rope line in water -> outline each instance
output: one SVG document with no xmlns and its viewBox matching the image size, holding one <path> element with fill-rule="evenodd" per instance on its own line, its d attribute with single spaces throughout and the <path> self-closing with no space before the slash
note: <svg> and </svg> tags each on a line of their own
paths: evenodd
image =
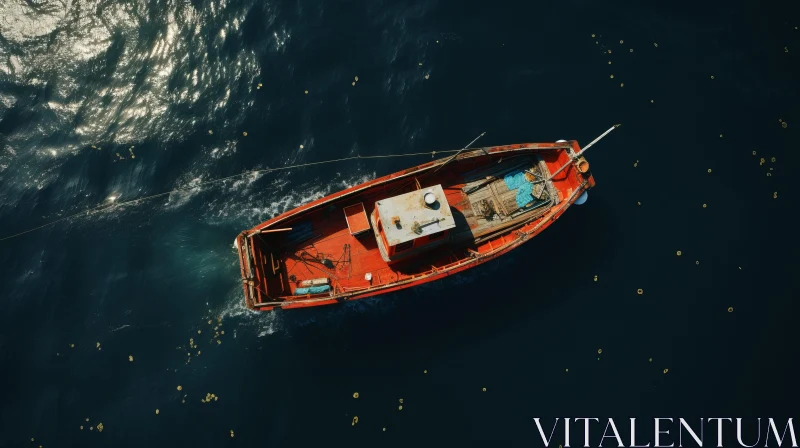
<svg viewBox="0 0 800 448">
<path fill-rule="evenodd" d="M 145 201 L 179 192 L 190 190 L 236 178 L 259 173 L 265 173 L 331 163 L 341 162 L 350 160 L 365 159 L 372 159 L 428 155 L 435 156 L 436 153 L 446 153 L 457 152 L 460 150 L 446 150 L 444 151 L 438 151 L 396 154 L 363 156 L 359 155 L 323 161 L 305 163 L 272 168 L 267 168 L 249 171 L 203 182 L 190 186 L 177 188 L 169 191 L 121 202 L 104 203 L 94 207 L 90 208 L 21 232 L 16 234 L 0 238 L 1 241 L 12 239 L 28 233 L 48 227 L 63 221 L 83 215 L 88 216 L 98 211 L 110 209 Z"/>
</svg>

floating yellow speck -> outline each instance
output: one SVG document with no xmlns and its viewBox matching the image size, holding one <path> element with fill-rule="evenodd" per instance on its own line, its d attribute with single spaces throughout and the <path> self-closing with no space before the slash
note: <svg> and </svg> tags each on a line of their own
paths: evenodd
<svg viewBox="0 0 800 448">
<path fill-rule="evenodd" d="M 665 368 L 663 371 L 664 374 L 667 374 L 669 370 L 668 368 Z"/>
<path fill-rule="evenodd" d="M 98 148 L 94 145 L 90 146 L 94 149 L 96 149 Z"/>
<path fill-rule="evenodd" d="M 643 289 L 639 288 L 637 291 L 638 294 L 641 295 L 643 294 Z"/>
<path fill-rule="evenodd" d="M 597 352 L 598 354 L 602 354 L 602 349 L 598 349 Z"/>
<path fill-rule="evenodd" d="M 70 343 L 69 346 L 70 348 L 74 348 L 75 344 L 74 346 L 74 343 Z"/>
<path fill-rule="evenodd" d="M 763 158 L 761 158 L 760 161 L 760 165 L 763 165 L 765 163 L 765 159 Z"/>
<path fill-rule="evenodd" d="M 654 103 L 654 100 L 650 99 L 652 100 L 650 100 L 651 104 Z"/>
<path fill-rule="evenodd" d="M 351 83 L 353 87 L 354 86 L 356 85 L 356 82 L 353 82 Z"/>
<path fill-rule="evenodd" d="M 400 398 L 399 400 L 399 404 L 400 402 L 401 404 L 404 402 L 403 398 Z"/>
<path fill-rule="evenodd" d="M 637 167 L 639 162 L 639 160 L 636 160 L 635 164 L 634 162 L 634 167 Z"/>
<path fill-rule="evenodd" d="M 625 42 L 622 40 L 620 40 L 619 43 L 622 44 Z"/>
<path fill-rule="evenodd" d="M 614 77 L 613 73 L 612 75 L 611 73 L 610 78 L 613 79 Z"/>
<path fill-rule="evenodd" d="M 233 430 L 230 430 L 230 436 L 232 439 L 235 435 Z"/>
<path fill-rule="evenodd" d="M 224 329 L 223 332 L 222 330 L 220 334 L 222 335 L 226 334 L 225 333 Z"/>
<path fill-rule="evenodd" d="M 722 138 L 723 138 L 723 134 L 720 134 L 719 137 Z"/>
<path fill-rule="evenodd" d="M 221 340 L 217 339 L 219 340 L 216 341 L 218 345 L 221 344 Z"/>
<path fill-rule="evenodd" d="M 103 424 L 102 423 L 98 423 L 97 428 L 99 432 L 102 432 L 104 428 Z"/>
<path fill-rule="evenodd" d="M 624 83 L 620 83 L 620 87 L 624 87 Z"/>
<path fill-rule="evenodd" d="M 156 415 L 159 415 L 160 411 L 159 409 L 156 409 L 155 412 Z"/>
<path fill-rule="evenodd" d="M 36 440 L 33 438 L 31 438 L 31 442 L 34 442 Z"/>
<path fill-rule="evenodd" d="M 182 389 L 182 386 L 180 385 L 178 385 L 176 389 L 179 391 L 183 390 Z"/>
<path fill-rule="evenodd" d="M 654 47 L 656 47 L 657 49 L 658 45 L 657 43 L 656 43 L 654 43 Z"/>
<path fill-rule="evenodd" d="M 612 63 L 612 61 L 608 61 L 608 64 L 611 65 Z"/>
<path fill-rule="evenodd" d="M 771 162 L 775 163 L 776 162 L 776 158 L 774 157 L 772 157 L 771 160 Z"/>
<path fill-rule="evenodd" d="M 429 79 L 430 75 L 428 74 L 427 73 L 424 77 L 426 80 Z"/>
<path fill-rule="evenodd" d="M 128 360 L 129 358 L 129 362 L 133 362 L 134 360 L 133 356 L 131 355 L 129 355 Z"/>
<path fill-rule="evenodd" d="M 84 427 L 82 424 L 80 427 L 80 430 L 83 430 L 84 428 Z"/>
<path fill-rule="evenodd" d="M 306 89 L 304 93 L 307 94 L 310 92 L 307 90 Z"/>
<path fill-rule="evenodd" d="M 707 204 L 703 203 L 705 204 L 702 204 L 703 209 L 704 208 L 707 208 Z"/>
<path fill-rule="evenodd" d="M 86 420 L 84 421 L 89 422 L 89 418 L 88 417 L 84 419 Z"/>
<path fill-rule="evenodd" d="M 594 281 L 597 282 L 598 280 L 598 275 L 594 275 Z"/>
<path fill-rule="evenodd" d="M 565 372 L 567 372 L 568 374 L 569 370 L 568 367 L 567 369 L 566 367 Z"/>
<path fill-rule="evenodd" d="M 714 80 L 715 79 L 713 75 L 711 75 L 710 78 L 712 80 Z"/>
<path fill-rule="evenodd" d="M 752 155 L 756 156 L 755 155 L 757 154 L 756 151 L 752 151 Z"/>
<path fill-rule="evenodd" d="M 181 403 L 185 403 L 185 399 L 183 399 L 182 398 Z"/>
<path fill-rule="evenodd" d="M 358 397 L 359 399 L 359 394 L 360 393 L 357 392 L 353 393 L 353 398 L 357 399 Z"/>
<path fill-rule="evenodd" d="M 649 358 L 649 362 L 652 362 L 653 358 Z"/>
<path fill-rule="evenodd" d="M 641 202 L 637 201 L 637 205 L 641 206 L 643 204 Z"/>
<path fill-rule="evenodd" d="M 259 83 L 257 86 L 258 90 L 259 89 L 262 87 L 262 83 Z"/>
<path fill-rule="evenodd" d="M 482 389 L 483 392 L 486 392 L 487 390 L 484 386 Z"/>
<path fill-rule="evenodd" d="M 775 192 L 773 194 L 773 198 L 776 199 L 777 199 L 777 194 L 779 193 Z"/>
<path fill-rule="evenodd" d="M 424 370 L 423 373 L 426 374 L 427 374 L 427 370 Z"/>
<path fill-rule="evenodd" d="M 696 265 L 699 265 L 699 261 L 700 260 L 696 261 Z"/>
<path fill-rule="evenodd" d="M 385 426 L 384 428 L 383 426 L 382 431 L 385 432 L 386 430 Z"/>
<path fill-rule="evenodd" d="M 198 356 L 201 355 L 201 351 L 199 349 L 197 353 Z"/>
<path fill-rule="evenodd" d="M 92 427 L 91 425 L 89 428 L 90 431 L 93 431 L 94 429 L 93 425 Z"/>
<path fill-rule="evenodd" d="M 787 128 L 788 126 L 789 125 L 785 122 L 782 122 L 781 125 L 783 128 Z"/>
<path fill-rule="evenodd" d="M 678 255 L 676 256 L 681 256 L 682 254 L 682 253 L 679 249 L 676 254 Z"/>
<path fill-rule="evenodd" d="M 206 403 L 206 399 L 201 399 L 201 403 Z"/>
<path fill-rule="evenodd" d="M 712 173 L 712 169 L 709 168 L 707 171 L 708 173 Z"/>
<path fill-rule="evenodd" d="M 101 345 L 100 342 L 96 342 L 96 347 L 99 348 L 100 348 Z"/>
<path fill-rule="evenodd" d="M 730 307 L 727 309 L 729 313 L 732 313 L 734 309 L 733 307 Z"/>
<path fill-rule="evenodd" d="M 245 138 L 248 134 L 246 131 L 242 133 L 242 134 Z M 200 330 L 198 330 L 198 334 L 200 334 Z"/>
<path fill-rule="evenodd" d="M 358 76 L 355 76 L 354 79 L 356 82 L 359 80 Z"/>
<path fill-rule="evenodd" d="M 631 52 L 635 51 L 631 48 L 629 50 L 629 52 L 633 53 Z"/>
<path fill-rule="evenodd" d="M 208 133 L 209 135 L 213 135 L 213 131 L 212 130 L 208 130 Z"/>
<path fill-rule="evenodd" d="M 592 34 L 591 37 L 594 38 L 595 38 L 595 34 Z"/>
<path fill-rule="evenodd" d="M 356 426 L 354 425 L 358 423 L 358 417 L 356 416 L 354 416 L 352 420 L 351 426 Z"/>
<path fill-rule="evenodd" d="M 608 52 L 610 55 L 612 52 L 612 50 L 609 49 Z"/>
<path fill-rule="evenodd" d="M 400 405 L 398 406 L 398 410 L 402 411 L 403 407 L 404 406 Z"/>
</svg>

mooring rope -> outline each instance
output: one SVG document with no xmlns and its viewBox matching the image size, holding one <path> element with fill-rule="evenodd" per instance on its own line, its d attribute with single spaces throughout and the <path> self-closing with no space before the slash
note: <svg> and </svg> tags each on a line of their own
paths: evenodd
<svg viewBox="0 0 800 448">
<path fill-rule="evenodd" d="M 114 200 L 99 205 L 44 224 L 6 237 L 0 238 L 0 241 L 9 240 L 40 229 L 54 225 L 60 222 L 82 216 L 88 216 L 96 212 L 124 206 L 146 201 L 179 192 L 193 190 L 201 187 L 226 181 L 232 179 L 246 176 L 254 174 L 293 169 L 352 160 L 365 159 L 372 159 L 428 155 L 434 156 L 438 153 L 448 153 L 457 152 L 461 150 L 447 150 L 443 151 L 438 151 L 396 154 L 363 156 L 359 155 L 322 161 L 282 166 L 281 167 L 252 170 L 237 174 L 202 182 L 189 186 L 177 188 L 172 190 L 143 197 L 120 202 Z"/>
</svg>

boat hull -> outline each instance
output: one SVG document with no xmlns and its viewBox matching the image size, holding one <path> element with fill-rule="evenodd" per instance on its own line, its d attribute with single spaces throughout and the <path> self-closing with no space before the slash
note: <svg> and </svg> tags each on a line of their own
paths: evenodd
<svg viewBox="0 0 800 448">
<path fill-rule="evenodd" d="M 388 175 L 350 188 L 283 213 L 237 236 L 236 245 L 238 251 L 246 306 L 255 310 L 266 311 L 336 304 L 392 292 L 437 280 L 480 265 L 522 245 L 549 227 L 586 191 L 595 185 L 585 159 L 573 159 L 580 149 L 576 141 L 568 142 L 511 145 L 476 149 L 464 152 L 451 162 L 444 158 Z M 370 209 L 375 198 L 385 197 L 394 191 L 424 188 L 434 182 L 445 184 L 449 206 L 462 217 L 460 240 L 455 236 L 438 250 L 416 255 L 410 261 L 393 264 L 379 258 L 372 232 L 365 236 L 352 235 L 328 213 L 358 201 Z M 493 202 L 502 209 L 500 223 L 487 223 L 476 217 L 474 191 L 483 188 L 495 190 L 503 185 L 502 180 L 487 176 L 489 187 L 482 187 L 481 182 L 467 182 L 471 173 L 504 164 L 511 166 L 514 159 L 525 161 L 524 157 L 536 157 L 543 170 L 537 174 L 547 177 L 563 164 L 572 164 L 546 183 L 552 202 L 547 208 L 528 213 L 524 209 L 510 212 L 501 199 Z M 321 276 L 329 283 L 328 291 L 298 294 L 299 286 Z M 307 224 L 321 232 L 295 244 L 288 232 Z M 340 246 L 344 248 L 341 257 L 335 258 Z"/>
</svg>

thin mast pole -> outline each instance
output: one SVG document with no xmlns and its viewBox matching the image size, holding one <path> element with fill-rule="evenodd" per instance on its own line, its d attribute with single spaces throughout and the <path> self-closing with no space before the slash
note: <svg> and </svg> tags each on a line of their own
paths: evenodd
<svg viewBox="0 0 800 448">
<path fill-rule="evenodd" d="M 621 126 L 621 124 L 616 124 L 610 128 L 602 134 L 587 145 L 579 152 L 572 157 L 571 160 L 562 166 L 555 172 L 549 176 L 548 180 L 552 179 L 563 170 L 572 163 L 573 163 L 575 159 L 579 157 L 587 150 L 596 143 L 615 129 Z"/>
<path fill-rule="evenodd" d="M 484 132 L 481 134 L 472 141 L 465 146 L 465 147 L 458 151 L 449 159 L 447 160 L 433 171 L 433 173 L 434 173 L 453 160 L 462 152 L 468 148 L 479 139 L 483 136 L 484 136 L 486 132 Z"/>
</svg>

